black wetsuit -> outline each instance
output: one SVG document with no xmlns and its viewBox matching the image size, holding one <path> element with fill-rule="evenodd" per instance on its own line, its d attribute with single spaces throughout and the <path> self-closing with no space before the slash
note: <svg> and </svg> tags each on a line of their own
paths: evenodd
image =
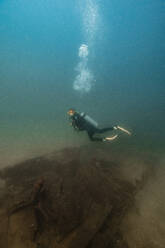
<svg viewBox="0 0 165 248">
<path fill-rule="evenodd" d="M 100 133 L 98 134 L 103 133 L 109 131 L 115 130 L 114 129 L 113 127 L 103 128 L 101 129 L 96 127 L 89 122 L 85 120 L 84 116 L 81 116 L 79 113 L 75 112 L 74 115 L 73 115 L 70 117 L 71 123 L 75 130 L 80 131 L 87 131 L 87 133 L 91 141 L 104 141 L 105 138 L 93 137 L 95 135 L 93 134 Z"/>
</svg>

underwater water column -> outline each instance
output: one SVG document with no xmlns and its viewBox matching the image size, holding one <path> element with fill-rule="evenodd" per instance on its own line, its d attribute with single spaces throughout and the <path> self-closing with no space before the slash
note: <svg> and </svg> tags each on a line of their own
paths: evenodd
<svg viewBox="0 0 165 248">
<path fill-rule="evenodd" d="M 83 28 L 84 38 L 85 42 L 81 42 L 78 53 L 79 59 L 78 65 L 75 67 L 77 74 L 73 84 L 73 89 L 80 92 L 81 93 L 89 93 L 94 83 L 94 76 L 88 65 L 88 59 L 90 55 L 90 49 L 93 45 L 93 43 L 97 29 L 98 17 L 99 17 L 98 12 L 98 5 L 97 5 L 95 0 L 86 0 L 85 2 L 84 0 L 84 5 L 82 13 L 82 21 L 83 25 L 82 30 Z"/>
</svg>

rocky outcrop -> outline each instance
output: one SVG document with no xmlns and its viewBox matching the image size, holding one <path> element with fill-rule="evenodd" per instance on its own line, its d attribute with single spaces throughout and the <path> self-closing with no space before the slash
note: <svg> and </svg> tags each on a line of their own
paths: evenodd
<svg viewBox="0 0 165 248">
<path fill-rule="evenodd" d="M 122 220 L 134 203 L 134 198 L 136 190 L 134 185 L 122 179 L 119 168 L 117 163 L 110 159 L 104 159 L 93 153 L 83 149 L 73 148 L 54 153 L 48 156 L 31 159 L 1 171 L 0 177 L 5 183 L 3 194 L 0 199 L 0 219 L 1 223 L 0 228 L 0 247 L 3 248 L 57 248 L 104 248 L 108 247 L 123 248 L 128 248 L 127 244 L 122 235 L 120 227 Z"/>
</svg>

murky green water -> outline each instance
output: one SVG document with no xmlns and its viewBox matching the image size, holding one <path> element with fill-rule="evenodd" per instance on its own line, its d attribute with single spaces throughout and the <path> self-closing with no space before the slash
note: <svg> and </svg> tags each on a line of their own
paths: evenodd
<svg viewBox="0 0 165 248">
<path fill-rule="evenodd" d="M 122 1 L 94 0 L 76 1 L 64 1 L 54 0 L 40 1 L 0 0 L 0 148 L 1 166 L 26 157 L 48 152 L 68 146 L 91 145 L 101 146 L 106 145 L 90 143 L 86 134 L 74 132 L 69 125 L 66 113 L 69 108 L 73 107 L 80 111 L 85 111 L 103 126 L 120 124 L 134 132 L 132 137 L 123 136 L 114 143 L 114 147 L 128 147 L 128 149 L 138 149 L 155 152 L 164 152 L 165 144 L 164 140 L 165 136 L 164 126 L 165 122 L 164 112 L 165 100 L 164 72 L 165 66 L 165 39 L 164 28 L 165 6 L 163 1 L 148 0 L 135 2 L 131 0 Z M 111 148 L 113 144 L 106 144 Z"/>
</svg>

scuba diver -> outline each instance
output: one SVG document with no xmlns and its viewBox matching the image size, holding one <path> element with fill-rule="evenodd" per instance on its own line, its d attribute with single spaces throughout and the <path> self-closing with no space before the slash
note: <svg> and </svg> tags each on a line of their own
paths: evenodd
<svg viewBox="0 0 165 248">
<path fill-rule="evenodd" d="M 119 126 L 110 127 L 104 128 L 98 128 L 98 123 L 95 121 L 90 117 L 83 112 L 81 113 L 79 113 L 73 109 L 71 109 L 66 113 L 68 113 L 71 124 L 75 130 L 80 131 L 86 131 L 91 141 L 111 141 L 117 138 L 118 136 L 117 134 L 113 136 L 109 137 L 103 137 L 105 138 L 98 137 L 94 137 L 95 134 L 101 134 L 107 132 L 107 131 L 120 130 L 127 133 L 127 134 L 131 135 L 131 133 L 125 129 Z"/>
</svg>

